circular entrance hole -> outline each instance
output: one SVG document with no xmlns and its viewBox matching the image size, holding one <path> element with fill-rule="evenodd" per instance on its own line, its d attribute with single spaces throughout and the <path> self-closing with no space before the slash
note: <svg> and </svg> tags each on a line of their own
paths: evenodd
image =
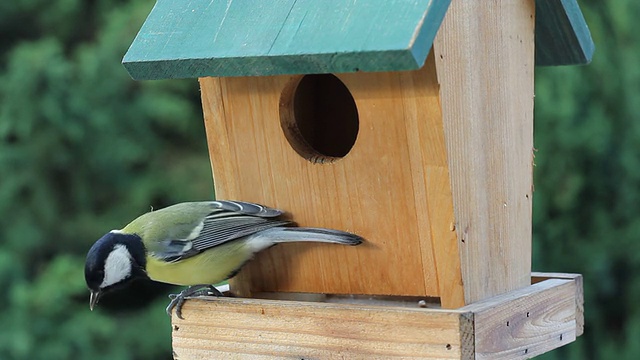
<svg viewBox="0 0 640 360">
<path fill-rule="evenodd" d="M 316 74 L 298 77 L 285 87 L 280 99 L 280 110 L 281 126 L 288 141 L 294 150 L 304 158 L 315 163 L 325 163 L 337 160 L 347 155 L 355 143 L 359 127 L 358 114 L 355 102 L 351 94 L 347 88 L 336 76 L 328 74 Z"/>
</svg>

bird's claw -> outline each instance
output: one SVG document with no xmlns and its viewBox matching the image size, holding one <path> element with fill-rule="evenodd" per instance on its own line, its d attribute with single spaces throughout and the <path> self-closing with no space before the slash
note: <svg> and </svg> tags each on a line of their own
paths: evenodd
<svg viewBox="0 0 640 360">
<path fill-rule="evenodd" d="M 181 309 L 185 302 L 187 297 L 210 296 L 223 296 L 223 294 L 219 291 L 212 285 L 196 285 L 194 286 L 190 286 L 177 294 L 170 294 L 169 297 L 171 300 L 166 309 L 167 315 L 171 317 L 173 309 L 175 309 L 177 317 L 181 319 L 185 319 L 182 316 Z"/>
<path fill-rule="evenodd" d="M 186 299 L 183 295 L 184 290 L 183 292 L 182 292 L 178 294 L 170 294 L 169 297 L 171 300 L 166 309 L 166 311 L 167 315 L 171 317 L 173 309 L 175 308 L 178 318 L 183 319 L 181 311 L 183 305 Z"/>
</svg>

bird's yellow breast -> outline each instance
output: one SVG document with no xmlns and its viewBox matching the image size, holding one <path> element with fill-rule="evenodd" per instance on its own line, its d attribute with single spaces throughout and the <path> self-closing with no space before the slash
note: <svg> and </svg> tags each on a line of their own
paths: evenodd
<svg viewBox="0 0 640 360">
<path fill-rule="evenodd" d="M 242 241 L 234 241 L 212 248 L 192 257 L 172 262 L 166 262 L 148 255 L 146 269 L 148 275 L 151 279 L 161 282 L 184 286 L 206 284 L 215 284 L 224 280 L 247 261 L 251 259 L 252 254 Z"/>
</svg>

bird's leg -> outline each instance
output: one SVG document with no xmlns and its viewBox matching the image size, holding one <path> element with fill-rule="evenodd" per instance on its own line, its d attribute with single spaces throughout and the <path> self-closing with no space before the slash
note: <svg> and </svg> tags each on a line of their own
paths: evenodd
<svg viewBox="0 0 640 360">
<path fill-rule="evenodd" d="M 194 285 L 188 287 L 179 293 L 177 294 L 170 294 L 169 297 L 171 301 L 166 309 L 167 314 L 171 316 L 172 311 L 175 307 L 176 314 L 180 319 L 184 319 L 181 314 L 181 310 L 187 297 L 212 296 L 223 296 L 223 294 L 219 291 L 212 285 Z"/>
</svg>

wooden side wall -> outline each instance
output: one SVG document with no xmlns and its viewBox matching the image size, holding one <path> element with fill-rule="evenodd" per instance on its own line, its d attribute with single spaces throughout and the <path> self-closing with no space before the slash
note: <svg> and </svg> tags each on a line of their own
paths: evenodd
<svg viewBox="0 0 640 360">
<path fill-rule="evenodd" d="M 531 271 L 532 171 L 533 162 L 534 34 L 535 0 L 477 1 L 453 0 L 434 43 L 438 79 L 441 86 L 441 99 L 450 169 L 457 231 L 466 304 L 529 285 Z"/>
</svg>

